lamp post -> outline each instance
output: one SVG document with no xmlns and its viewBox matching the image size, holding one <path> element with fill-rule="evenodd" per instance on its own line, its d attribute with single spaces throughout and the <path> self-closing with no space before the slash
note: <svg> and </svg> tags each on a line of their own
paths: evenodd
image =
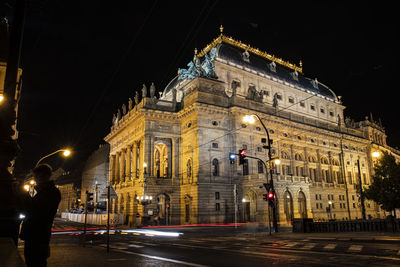
<svg viewBox="0 0 400 267">
<path fill-rule="evenodd" d="M 358 157 L 357 162 L 358 171 L 359 189 L 360 199 L 361 203 L 362 215 L 363 220 L 366 220 L 366 215 L 364 199 L 364 195 L 362 187 L 361 171 L 360 166 L 360 162 Z"/>
<path fill-rule="evenodd" d="M 270 161 L 272 158 L 272 154 L 271 149 L 272 141 L 270 138 L 269 133 L 266 127 L 261 119 L 257 114 L 252 114 L 254 115 L 247 115 L 243 117 L 243 121 L 252 124 L 256 123 L 255 122 L 255 117 L 259 120 L 263 127 L 266 133 L 267 139 L 267 144 L 266 148 L 268 149 L 268 156 L 270 167 L 270 188 L 272 193 L 276 196 L 274 188 L 273 179 L 273 175 L 272 170 L 273 172 L 273 166 L 271 161 Z M 275 232 L 278 232 L 277 218 L 276 213 L 276 201 L 274 201 L 272 213 L 273 219 L 273 225 Z"/>
<path fill-rule="evenodd" d="M 329 206 L 329 219 L 332 220 L 332 201 L 330 201 L 328 202 Z"/>
<path fill-rule="evenodd" d="M 66 157 L 70 156 L 71 152 L 71 150 L 69 149 L 60 149 L 58 150 L 53 152 L 45 156 L 44 156 L 38 160 L 35 166 L 38 166 L 42 160 L 60 152 L 64 152 L 62 153 L 64 157 Z"/>
</svg>

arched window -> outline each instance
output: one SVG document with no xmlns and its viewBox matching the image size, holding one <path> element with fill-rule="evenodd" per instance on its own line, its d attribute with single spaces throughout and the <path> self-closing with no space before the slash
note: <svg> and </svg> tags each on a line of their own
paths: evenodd
<svg viewBox="0 0 400 267">
<path fill-rule="evenodd" d="M 288 221 L 289 222 L 293 220 L 293 204 L 292 197 L 289 191 L 286 191 L 284 194 L 284 212 L 286 216 L 286 221 Z"/>
<path fill-rule="evenodd" d="M 264 173 L 264 169 L 263 162 L 260 160 L 258 160 L 258 165 L 257 163 L 258 171 L 259 174 Z"/>
<path fill-rule="evenodd" d="M 298 153 L 296 153 L 295 156 L 295 160 L 300 161 L 304 160 L 303 159 L 302 155 Z"/>
<path fill-rule="evenodd" d="M 243 166 L 242 164 L 243 168 L 243 175 L 249 175 L 249 170 L 248 159 L 244 159 Z"/>
<path fill-rule="evenodd" d="M 307 218 L 306 201 L 306 199 L 304 194 L 301 190 L 299 193 L 298 201 L 299 213 L 301 218 Z"/>
<path fill-rule="evenodd" d="M 215 176 L 219 176 L 219 163 L 218 159 L 214 158 L 212 162 L 212 175 Z"/>
<path fill-rule="evenodd" d="M 336 159 L 332 159 L 332 164 L 335 166 L 339 166 L 339 161 Z"/>
<path fill-rule="evenodd" d="M 329 164 L 329 162 L 327 158 L 325 157 L 321 157 L 321 163 L 324 164 Z"/>
<path fill-rule="evenodd" d="M 308 159 L 309 162 L 314 163 L 316 162 L 316 160 L 314 156 L 309 156 Z"/>
<path fill-rule="evenodd" d="M 290 157 L 288 153 L 284 151 L 282 151 L 281 154 L 281 158 L 284 159 L 290 159 Z"/>
<path fill-rule="evenodd" d="M 191 176 L 192 178 L 192 163 L 191 159 L 188 159 L 187 164 L 187 177 L 189 179 L 187 179 L 189 183 Z"/>
<path fill-rule="evenodd" d="M 169 177 L 169 166 L 168 149 L 166 145 L 162 143 L 159 143 L 155 145 L 154 150 L 154 174 L 158 177 L 156 178 L 161 178 L 159 177 L 165 178 Z"/>
</svg>

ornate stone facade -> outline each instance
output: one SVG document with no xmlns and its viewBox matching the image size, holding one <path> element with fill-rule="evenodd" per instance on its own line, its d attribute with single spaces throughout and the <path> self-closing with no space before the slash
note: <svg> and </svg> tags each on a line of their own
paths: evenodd
<svg viewBox="0 0 400 267">
<path fill-rule="evenodd" d="M 368 186 L 373 168 L 372 151 L 390 150 L 397 158 L 400 152 L 386 145 L 386 135 L 382 126 L 367 117 L 362 123 L 344 119 L 341 98 L 326 86 L 316 80 L 304 77 L 301 68 L 226 37 L 222 34 L 198 55 L 203 56 L 216 47 L 213 63 L 216 79 L 200 75 L 193 77 L 177 77 L 168 85 L 160 99 L 146 97 L 147 93 L 142 93 L 142 101 L 137 100 L 135 106 L 130 104 L 126 114 L 114 116 L 112 129 L 105 139 L 110 145 L 110 182 L 119 196 L 113 203 L 113 211 L 125 214 L 128 224 L 150 223 L 156 217 L 164 224 L 190 224 L 234 221 L 236 202 L 239 221 L 267 221 L 267 202 L 262 199 L 266 192 L 263 186 L 269 179 L 269 172 L 257 159 L 247 158 L 244 165 L 229 161 L 229 153 L 238 153 L 238 149 L 247 149 L 247 155 L 261 159 L 269 165 L 266 151 L 263 147 L 262 139 L 266 134 L 261 124 L 247 125 L 242 122 L 243 115 L 257 114 L 266 126 L 273 141 L 272 147 L 273 157 L 281 158 L 281 164 L 274 167 L 273 176 L 277 200 L 277 214 L 280 225 L 288 225 L 295 218 L 313 218 L 317 220 L 361 218 L 358 190 L 360 175 L 362 186 Z M 366 201 L 366 213 L 374 218 L 385 216 L 373 202 Z M 237 188 L 237 201 L 234 197 L 235 184 Z M 205 65 L 200 60 L 197 66 Z M 326 211 L 330 205 L 331 212 Z"/>
</svg>

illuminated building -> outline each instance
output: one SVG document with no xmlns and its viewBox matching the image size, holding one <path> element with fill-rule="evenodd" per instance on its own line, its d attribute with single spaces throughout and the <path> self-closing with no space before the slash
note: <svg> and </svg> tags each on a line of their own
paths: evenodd
<svg viewBox="0 0 400 267">
<path fill-rule="evenodd" d="M 377 150 L 390 150 L 397 158 L 400 152 L 386 145 L 386 135 L 382 126 L 371 118 L 356 122 L 343 116 L 344 107 L 341 100 L 330 88 L 317 80 L 308 78 L 302 74 L 302 64 L 296 65 L 223 35 L 221 27 L 221 35 L 194 56 L 187 69 L 180 69 L 177 76 L 168 85 L 160 98 L 156 98 L 153 84 L 149 89 L 143 86 L 141 102 L 138 94 L 114 116 L 111 131 L 105 139 L 110 145 L 110 181 L 119 196 L 113 203 L 113 211 L 126 214 L 129 224 L 137 224 L 136 215 L 145 223 L 157 216 L 166 224 L 180 224 L 234 222 L 235 202 L 238 207 L 238 221 L 267 221 L 267 202 L 262 200 L 265 189 L 262 184 L 269 181 L 264 166 L 255 159 L 247 158 L 243 165 L 232 164 L 228 153 L 237 153 L 241 149 L 246 149 L 247 155 L 267 161 L 267 153 L 263 146 L 262 140 L 266 134 L 261 124 L 245 125 L 241 119 L 246 115 L 257 114 L 263 121 L 273 142 L 272 147 L 273 157 L 279 157 L 282 163 L 275 168 L 273 175 L 277 200 L 277 216 L 281 225 L 289 225 L 293 218 L 313 218 L 317 220 L 361 218 L 357 189 L 359 185 L 358 159 L 362 184 L 368 186 L 373 168 L 371 153 Z M 374 203 L 366 200 L 366 214 L 375 218 L 385 216 Z M 235 183 L 237 187 L 237 201 L 233 200 Z"/>
</svg>

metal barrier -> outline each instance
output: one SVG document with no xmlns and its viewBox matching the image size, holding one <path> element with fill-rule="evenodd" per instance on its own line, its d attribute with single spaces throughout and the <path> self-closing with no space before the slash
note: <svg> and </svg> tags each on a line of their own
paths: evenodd
<svg viewBox="0 0 400 267">
<path fill-rule="evenodd" d="M 306 233 L 311 232 L 400 232 L 400 219 L 390 219 L 382 220 L 384 219 L 366 220 L 342 221 L 316 222 L 309 219 L 293 219 L 293 232 L 302 232 Z"/>
</svg>

